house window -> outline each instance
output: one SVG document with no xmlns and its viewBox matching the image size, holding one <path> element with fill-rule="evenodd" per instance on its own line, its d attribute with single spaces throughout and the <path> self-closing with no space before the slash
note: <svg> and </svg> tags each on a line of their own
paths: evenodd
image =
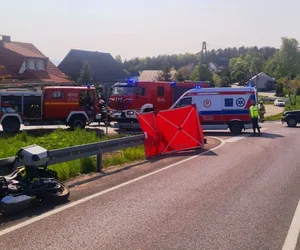
<svg viewBox="0 0 300 250">
<path fill-rule="evenodd" d="M 41 70 L 45 70 L 45 68 L 44 61 L 42 60 L 37 60 L 36 62 L 37 66 L 36 64 L 36 69 Z"/>
<path fill-rule="evenodd" d="M 225 98 L 225 107 L 233 107 L 233 98 Z"/>
<path fill-rule="evenodd" d="M 35 60 L 33 59 L 28 59 L 27 64 L 27 68 L 33 70 L 35 69 Z"/>
<path fill-rule="evenodd" d="M 52 98 L 55 99 L 60 98 L 64 98 L 64 92 L 62 91 L 53 91 L 52 94 Z"/>
<path fill-rule="evenodd" d="M 164 87 L 162 86 L 158 86 L 157 89 L 157 93 L 158 97 L 163 97 L 164 95 Z"/>
</svg>

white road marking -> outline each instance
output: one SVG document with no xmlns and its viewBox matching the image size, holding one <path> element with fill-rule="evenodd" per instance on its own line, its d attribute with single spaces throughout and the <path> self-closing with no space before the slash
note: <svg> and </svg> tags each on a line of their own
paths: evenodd
<svg viewBox="0 0 300 250">
<path fill-rule="evenodd" d="M 300 229 L 300 200 L 299 200 L 294 216 L 284 243 L 282 250 L 292 250 L 296 249 L 297 243 L 299 237 Z"/>
<path fill-rule="evenodd" d="M 240 140 L 248 137 L 252 135 L 252 133 L 250 134 L 244 134 L 230 138 L 224 141 L 227 142 L 236 142 Z M 262 129 L 260 129 L 262 133 L 264 131 L 268 129 L 266 128 L 261 128 Z"/>
<path fill-rule="evenodd" d="M 63 206 L 51 211 L 47 212 L 43 214 L 16 225 L 0 231 L 0 236 L 2 236 L 9 233 L 36 222 L 63 211 L 76 206 L 105 194 L 123 187 L 156 174 L 176 166 L 191 160 L 201 155 L 205 155 L 205 154 L 209 153 L 209 151 L 215 150 L 225 145 L 225 143 L 222 139 L 214 137 L 209 137 L 212 138 L 217 139 L 221 141 L 221 144 L 213 148 L 208 151 L 203 152 L 199 154 L 185 159 L 155 171 L 126 182 L 91 195 L 77 201 L 75 201 L 67 205 Z"/>
</svg>

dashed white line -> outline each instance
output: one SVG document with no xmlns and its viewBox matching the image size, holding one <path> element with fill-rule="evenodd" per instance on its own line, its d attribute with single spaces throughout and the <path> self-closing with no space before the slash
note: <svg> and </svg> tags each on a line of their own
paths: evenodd
<svg viewBox="0 0 300 250">
<path fill-rule="evenodd" d="M 294 216 L 285 240 L 282 250 L 292 250 L 296 249 L 297 243 L 299 237 L 300 229 L 300 200 L 299 200 Z"/>
</svg>

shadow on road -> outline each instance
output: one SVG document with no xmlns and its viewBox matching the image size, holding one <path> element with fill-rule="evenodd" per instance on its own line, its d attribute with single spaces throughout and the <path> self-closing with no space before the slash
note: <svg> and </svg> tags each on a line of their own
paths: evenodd
<svg viewBox="0 0 300 250">
<path fill-rule="evenodd" d="M 40 202 L 33 205 L 29 208 L 20 212 L 16 213 L 17 214 L 8 215 L 2 216 L 4 215 L 0 215 L 0 228 L 7 225 L 12 224 L 16 221 L 27 219 L 32 219 L 30 218 L 38 216 L 40 215 L 51 210 L 52 210 L 61 205 L 64 205 L 70 202 L 69 200 L 68 202 L 58 205 L 55 206 L 55 205 L 47 203 Z"/>
<path fill-rule="evenodd" d="M 246 132 L 242 132 L 241 134 L 232 134 L 231 132 L 227 131 L 213 131 L 205 132 L 204 130 L 204 134 L 205 136 L 218 137 L 227 137 L 242 136 L 246 136 L 250 134 L 252 133 L 250 131 Z"/>
<path fill-rule="evenodd" d="M 278 134 L 271 133 L 261 132 L 261 134 L 260 138 L 264 138 L 275 139 L 286 137 L 285 136 Z M 254 135 L 250 135 L 253 137 L 254 137 Z"/>
</svg>

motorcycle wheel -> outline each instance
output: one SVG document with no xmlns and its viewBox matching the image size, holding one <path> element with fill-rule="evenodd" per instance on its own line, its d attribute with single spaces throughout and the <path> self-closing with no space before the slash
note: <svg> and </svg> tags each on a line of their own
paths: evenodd
<svg viewBox="0 0 300 250">
<path fill-rule="evenodd" d="M 57 192 L 47 192 L 46 195 L 45 199 L 48 201 L 58 203 L 66 202 L 68 200 L 70 193 L 69 189 L 61 182 L 57 180 L 54 181 L 60 184 L 60 188 L 55 191 Z"/>
</svg>

